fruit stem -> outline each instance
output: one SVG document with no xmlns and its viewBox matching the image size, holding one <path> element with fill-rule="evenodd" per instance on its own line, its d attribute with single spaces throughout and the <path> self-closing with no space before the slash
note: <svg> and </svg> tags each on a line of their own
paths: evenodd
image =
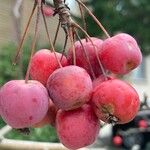
<svg viewBox="0 0 150 150">
<path fill-rule="evenodd" d="M 42 18 L 43 16 L 44 24 L 45 28 L 48 39 L 48 40 L 51 46 L 50 40 L 50 37 L 48 29 L 46 20 L 43 10 L 43 4 L 42 2 L 41 6 Z"/>
<path fill-rule="evenodd" d="M 94 44 L 87 32 L 81 27 L 76 23 L 74 21 L 73 25 L 84 33 L 88 38 L 92 44 L 94 48 L 96 56 L 97 59 L 102 72 L 105 78 L 105 80 L 107 80 L 107 76 L 104 68 L 98 56 L 97 48 Z"/>
<path fill-rule="evenodd" d="M 60 61 L 62 61 L 62 59 L 65 53 L 67 44 L 68 38 L 68 34 L 66 34 L 65 40 L 63 48 L 62 55 Z"/>
<path fill-rule="evenodd" d="M 69 30 L 69 36 L 70 40 L 73 53 L 73 65 L 76 65 L 76 55 L 74 43 L 73 32 L 73 28 L 70 27 Z"/>
<path fill-rule="evenodd" d="M 17 48 L 15 57 L 13 63 L 13 65 L 16 65 L 17 61 L 22 49 L 23 44 L 25 40 L 25 38 L 27 34 L 29 27 L 29 26 L 31 22 L 31 20 L 35 11 L 37 5 L 36 1 L 35 1 L 31 14 L 29 17 L 25 30 L 23 34 L 23 36 L 21 40 L 18 48 Z"/>
<path fill-rule="evenodd" d="M 44 14 L 43 10 L 42 6 L 43 8 L 43 4 L 42 3 L 41 8 L 43 18 L 46 31 L 50 45 L 52 49 L 52 51 L 54 54 L 58 64 L 61 69 L 62 67 L 61 63 L 56 54 L 56 52 L 53 44 L 50 36 L 48 30 L 47 22 Z"/>
<path fill-rule="evenodd" d="M 80 5 L 86 9 L 89 14 L 97 24 L 102 30 L 109 39 L 110 37 L 110 36 L 102 24 L 96 17 L 94 14 L 93 16 L 93 14 L 90 10 L 90 9 L 85 6 L 80 0 L 76 0 Z"/>
<path fill-rule="evenodd" d="M 81 16 L 81 17 L 83 21 L 83 28 L 86 32 L 87 30 L 87 26 L 85 17 L 83 11 L 81 4 L 78 3 Z M 86 42 L 88 42 L 88 39 L 86 37 L 85 40 L 86 38 Z"/>
<path fill-rule="evenodd" d="M 53 0 L 54 5 L 55 9 L 55 14 L 58 14 L 59 16 L 59 20 L 61 24 L 61 26 L 64 30 L 67 36 L 68 34 L 71 42 L 71 45 L 73 49 L 73 64 L 76 65 L 76 57 L 74 43 L 74 39 L 73 34 L 74 36 L 73 29 L 73 28 L 77 28 L 81 30 L 88 38 L 92 44 L 94 48 L 96 55 L 96 57 L 97 59 L 102 72 L 105 78 L 105 80 L 107 80 L 107 76 L 104 68 L 103 67 L 103 66 L 98 56 L 98 53 L 96 49 L 98 49 L 94 46 L 93 42 L 87 32 L 75 22 L 72 20 L 69 7 L 65 4 L 65 0 Z M 107 32 L 100 22 L 98 20 L 93 14 L 80 0 L 76 0 L 79 4 L 80 5 L 86 9 L 90 15 L 100 27 L 106 35 L 109 39 L 110 38 L 109 34 Z"/>
<path fill-rule="evenodd" d="M 39 26 L 40 12 L 40 7 L 41 7 L 39 3 L 37 5 L 38 7 L 37 12 L 36 23 L 35 27 L 35 31 L 32 43 L 31 49 L 31 53 L 28 66 L 25 78 L 25 83 L 27 83 L 29 78 L 30 69 L 31 67 L 31 63 L 32 57 L 34 53 L 35 45 L 37 39 L 38 31 L 38 26 L 39 28 L 38 24 Z"/>
<path fill-rule="evenodd" d="M 57 27 L 54 39 L 53 44 L 55 48 L 56 41 L 58 36 L 58 34 L 60 27 L 60 22 L 59 20 Z"/>
<path fill-rule="evenodd" d="M 85 55 L 87 61 L 90 68 L 93 79 L 96 79 L 96 77 L 91 64 L 90 61 L 89 57 L 88 56 L 87 52 L 84 46 L 83 45 L 83 44 L 79 35 L 76 30 L 75 33 L 81 45 Z M 88 40 L 87 37 L 86 39 Z"/>
</svg>

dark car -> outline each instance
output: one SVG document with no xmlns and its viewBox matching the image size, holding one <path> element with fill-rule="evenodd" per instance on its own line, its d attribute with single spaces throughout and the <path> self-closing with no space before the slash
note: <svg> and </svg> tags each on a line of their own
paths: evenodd
<svg viewBox="0 0 150 150">
<path fill-rule="evenodd" d="M 112 129 L 113 131 L 112 135 L 113 133 L 112 139 L 113 143 L 115 146 L 119 146 L 129 150 L 129 149 L 133 149 L 133 147 L 137 147 L 135 148 L 139 150 L 144 150 L 147 145 L 148 142 L 150 142 L 150 110 L 148 106 L 146 109 L 141 109 L 138 113 L 136 117 L 130 122 L 126 124 L 120 125 L 114 125 Z"/>
</svg>

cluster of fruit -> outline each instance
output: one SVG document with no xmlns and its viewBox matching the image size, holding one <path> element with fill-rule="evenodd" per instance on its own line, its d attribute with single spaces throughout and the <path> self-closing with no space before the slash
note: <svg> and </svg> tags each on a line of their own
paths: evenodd
<svg viewBox="0 0 150 150">
<path fill-rule="evenodd" d="M 134 88 L 129 84 L 108 75 L 105 71 L 123 75 L 128 73 L 139 65 L 142 60 L 142 55 L 135 39 L 129 35 L 124 33 L 120 33 L 103 41 L 97 38 L 83 39 L 74 43 L 74 48 L 71 47 L 68 51 L 67 58 L 59 53 L 44 49 L 37 51 L 32 58 L 30 70 L 30 76 L 32 80 L 24 81 L 26 80 L 13 80 L 6 83 L 0 90 L 0 112 L 1 116 L 5 122 L 14 128 L 19 129 L 33 127 L 41 127 L 46 124 L 50 124 L 55 127 L 60 140 L 68 149 L 76 149 L 90 145 L 94 142 L 99 132 L 100 126 L 100 120 L 101 120 L 107 123 L 115 123 L 122 124 L 131 121 L 137 113 L 140 103 L 138 95 Z M 77 65 L 73 65 L 75 61 Z M 74 55 L 74 49 L 75 51 L 75 58 Z"/>
</svg>

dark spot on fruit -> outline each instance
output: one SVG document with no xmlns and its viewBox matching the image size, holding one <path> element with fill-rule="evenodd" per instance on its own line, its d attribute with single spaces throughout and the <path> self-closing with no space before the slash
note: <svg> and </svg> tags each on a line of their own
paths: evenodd
<svg viewBox="0 0 150 150">
<path fill-rule="evenodd" d="M 38 101 L 36 100 L 38 99 L 34 98 L 31 100 L 35 103 Z"/>
<path fill-rule="evenodd" d="M 134 69 L 135 65 L 132 61 L 128 61 L 126 65 L 128 71 L 129 70 L 130 70 Z"/>
<path fill-rule="evenodd" d="M 29 120 L 33 120 L 33 117 L 31 116 L 30 115 Z"/>
<path fill-rule="evenodd" d="M 72 106 L 77 107 L 79 106 L 83 103 L 79 101 L 77 102 Z"/>
<path fill-rule="evenodd" d="M 80 101 L 77 101 L 79 102 L 74 103 L 70 109 L 68 110 L 74 109 L 79 107 L 84 103 Z"/>
<path fill-rule="evenodd" d="M 114 112 L 114 106 L 111 104 L 107 104 L 103 105 L 101 109 L 102 109 L 102 112 L 107 113 L 113 114 Z"/>
</svg>

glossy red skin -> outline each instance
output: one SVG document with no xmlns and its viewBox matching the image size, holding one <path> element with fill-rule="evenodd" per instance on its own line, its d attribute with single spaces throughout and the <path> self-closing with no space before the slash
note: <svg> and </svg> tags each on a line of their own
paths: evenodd
<svg viewBox="0 0 150 150">
<path fill-rule="evenodd" d="M 47 84 L 47 88 L 49 92 L 49 94 L 55 105 L 59 108 L 65 110 L 69 110 L 81 107 L 84 104 L 90 100 L 92 91 L 92 81 L 86 70 L 77 66 L 67 66 L 56 70 L 49 78 Z"/>
<path fill-rule="evenodd" d="M 50 50 L 44 49 L 42 49 L 35 53 L 32 59 L 30 73 L 31 79 L 36 80 L 40 82 L 45 86 L 47 82 L 49 76 L 58 68 L 59 68 L 58 62 L 57 61 L 53 52 L 50 52 Z M 63 58 L 61 62 L 62 66 L 66 66 L 67 64 L 67 60 L 65 56 L 63 56 Z M 56 52 L 57 57 L 60 61 L 62 54 Z"/>
<path fill-rule="evenodd" d="M 102 48 L 99 54 L 99 57 L 104 67 L 110 71 L 117 74 L 126 74 L 137 67 L 137 66 L 141 64 L 142 60 L 142 55 L 139 47 L 137 44 L 137 43 L 134 38 L 127 34 L 123 33 L 121 33 L 105 40 L 102 45 Z"/>
<path fill-rule="evenodd" d="M 0 112 L 1 116 L 5 122 L 9 125 L 14 128 L 23 128 L 30 127 L 34 124 L 40 121 L 46 114 L 48 110 L 48 93 L 46 89 L 40 82 L 31 80 L 27 82 L 26 84 L 24 80 L 13 80 L 8 82 L 1 88 L 0 97 Z"/>
<path fill-rule="evenodd" d="M 44 5 L 43 6 L 43 12 L 46 17 L 52 17 L 54 13 L 54 8 Z"/>
<path fill-rule="evenodd" d="M 39 122 L 34 125 L 33 126 L 33 127 L 38 128 L 44 127 L 46 125 L 50 125 L 54 127 L 55 127 L 56 114 L 57 114 L 58 109 L 54 104 L 50 98 L 49 101 L 49 106 L 48 111 L 44 118 Z"/>
<path fill-rule="evenodd" d="M 101 68 L 100 67 L 96 56 L 95 49 L 94 49 L 92 44 L 89 40 L 87 43 L 85 39 L 82 39 L 81 41 L 83 45 L 84 46 L 90 61 L 91 65 L 96 76 L 97 77 L 101 74 L 102 74 Z M 88 62 L 86 58 L 86 56 L 82 47 L 82 46 L 78 40 L 77 42 L 75 42 L 76 61 L 76 65 L 81 67 L 84 68 L 92 77 L 92 73 Z M 97 38 L 91 37 L 91 39 L 93 42 L 93 43 L 96 47 L 97 52 L 98 54 L 101 49 L 101 46 L 103 42 L 102 40 Z M 73 63 L 73 52 L 71 47 L 68 52 L 67 59 L 68 59 L 68 63 L 72 65 Z"/>
<path fill-rule="evenodd" d="M 96 139 L 98 135 L 100 127 L 100 124 L 98 119 L 95 115 L 91 106 L 86 104 L 82 107 L 75 110 L 69 111 L 65 111 L 59 110 L 57 114 L 56 121 L 56 127 L 57 133 L 61 143 L 69 149 L 74 150 L 84 147 L 85 147 L 93 143 Z"/>
<path fill-rule="evenodd" d="M 112 115 L 119 119 L 118 124 L 122 124 L 127 123 L 132 120 L 133 120 L 137 113 L 139 109 L 140 103 L 139 97 L 135 89 L 128 84 L 122 81 L 117 79 L 112 79 L 114 80 L 109 80 L 104 82 L 99 85 L 93 93 L 92 102 L 94 109 L 95 113 L 97 114 L 98 118 L 105 122 L 106 122 L 110 123 L 108 118 L 110 113 Z"/>
</svg>

